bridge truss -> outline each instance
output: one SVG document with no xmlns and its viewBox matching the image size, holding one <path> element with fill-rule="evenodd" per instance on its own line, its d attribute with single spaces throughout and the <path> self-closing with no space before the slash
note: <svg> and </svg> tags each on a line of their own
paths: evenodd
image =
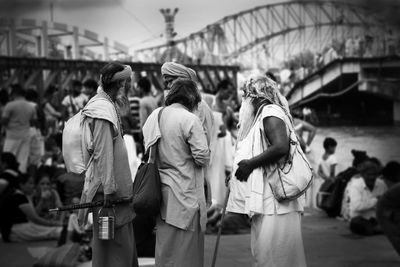
<svg viewBox="0 0 400 267">
<path fill-rule="evenodd" d="M 261 6 L 226 17 L 184 38 L 174 41 L 173 43 L 146 48 L 138 50 L 136 54 L 141 61 L 150 62 L 159 62 L 166 58 L 164 54 L 178 50 L 187 56 L 182 59 L 187 62 L 199 62 L 209 64 L 237 64 L 247 67 L 253 67 L 259 65 L 273 67 L 277 62 L 288 61 L 292 56 L 308 49 L 313 53 L 324 52 L 330 45 L 338 46 L 348 38 L 354 38 L 368 36 L 372 38 L 373 42 L 366 44 L 374 55 L 380 56 L 386 53 L 382 44 L 385 40 L 385 35 L 389 29 L 382 19 L 378 18 L 374 12 L 367 7 L 353 4 L 349 1 L 345 2 L 331 1 L 315 1 L 305 0 L 280 3 Z"/>
</svg>

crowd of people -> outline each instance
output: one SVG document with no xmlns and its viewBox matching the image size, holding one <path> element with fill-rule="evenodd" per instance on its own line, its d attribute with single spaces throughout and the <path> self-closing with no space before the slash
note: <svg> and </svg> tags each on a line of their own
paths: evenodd
<svg viewBox="0 0 400 267">
<path fill-rule="evenodd" d="M 385 233 L 391 240 L 397 236 L 392 227 L 398 223 L 395 208 L 398 202 L 393 196 L 393 190 L 400 181 L 400 163 L 393 161 L 389 162 L 383 167 L 380 160 L 374 157 L 368 156 L 366 151 L 352 150 L 353 158 L 352 166 L 337 174 L 338 159 L 334 156 L 338 143 L 334 138 L 328 137 L 323 141 L 324 153 L 317 166 L 317 176 L 311 189 L 310 195 L 311 199 L 311 206 L 325 210 L 328 216 L 338 218 L 349 222 L 349 228 L 352 233 L 366 236 Z M 383 217 L 381 210 L 389 207 L 390 218 Z M 393 224 L 388 227 L 380 221 L 388 220 Z M 397 251 L 399 245 L 397 240 L 392 242 Z M 387 193 L 391 196 L 388 200 Z"/>
<path fill-rule="evenodd" d="M 160 70 L 166 87 L 162 92 L 155 90 L 148 77 L 136 77 L 129 66 L 114 62 L 103 67 L 99 80 L 72 81 L 67 91 L 51 86 L 45 90 L 42 99 L 35 90 L 24 90 L 18 83 L 1 91 L 1 139 L 0 212 L 7 215 L 0 218 L 1 237 L 6 242 L 58 239 L 60 245 L 67 242 L 91 243 L 94 266 L 137 266 L 137 256 L 155 257 L 157 266 L 203 266 L 204 254 L 204 233 L 238 220 L 250 230 L 252 253 L 257 266 L 306 266 L 301 230 L 301 219 L 305 205 L 325 210 L 331 218 L 339 216 L 349 221 L 351 232 L 363 235 L 397 231 L 393 227 L 398 217 L 397 196 L 400 164 L 390 161 L 384 168 L 377 159 L 367 156 L 365 152 L 355 151 L 353 166 L 341 173 L 337 174 L 335 151 L 340 142 L 328 136 L 323 143 L 325 152 L 315 169 L 316 177 L 306 194 L 283 203 L 276 200 L 267 182 L 276 174 L 275 170 L 288 152 L 291 132 L 295 132 L 304 152 L 308 153 L 317 129 L 309 123 L 310 110 L 305 109 L 299 114 L 290 110 L 288 104 L 272 74 L 260 75 L 248 79 L 243 87 L 242 102 L 238 98 L 238 94 L 233 82 L 224 79 L 219 83 L 215 95 L 199 91 L 196 71 L 174 62 L 166 62 Z M 93 208 L 88 216 L 88 210 L 55 213 L 48 210 L 66 205 L 102 200 L 105 208 L 110 208 L 115 199 L 132 197 L 132 187 L 139 165 L 147 159 L 150 147 L 157 143 L 157 165 L 160 173 L 162 202 L 158 217 L 146 217 L 135 213 L 130 203 L 115 206 L 115 240 L 103 240 L 98 237 L 100 208 Z M 82 115 L 82 147 L 88 148 L 83 158 L 88 164 L 84 177 L 67 171 L 64 163 L 62 131 L 66 121 L 77 114 Z M 227 192 L 230 192 L 227 208 L 229 216 L 224 221 L 220 221 Z M 398 240 L 392 240 L 399 253 Z M 307 139 L 302 137 L 308 131 Z"/>
</svg>

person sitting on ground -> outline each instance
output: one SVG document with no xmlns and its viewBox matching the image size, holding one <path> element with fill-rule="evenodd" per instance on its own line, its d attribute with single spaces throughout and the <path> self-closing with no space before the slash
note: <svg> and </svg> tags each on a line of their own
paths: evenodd
<svg viewBox="0 0 400 267">
<path fill-rule="evenodd" d="M 317 196 L 317 207 L 322 209 L 326 212 L 328 216 L 334 218 L 340 216 L 346 220 L 350 220 L 348 204 L 349 204 L 347 187 L 352 178 L 359 179 L 359 169 L 361 165 L 368 157 L 366 151 L 360 151 L 353 149 L 351 152 L 353 156 L 352 166 L 349 167 L 336 175 L 334 180 L 329 179 L 324 182 L 320 187 Z"/>
<path fill-rule="evenodd" d="M 369 159 L 363 162 L 360 167 L 360 172 L 361 178 L 353 180 L 349 185 L 348 191 L 349 195 L 350 230 L 355 234 L 364 235 L 372 235 L 380 232 L 380 228 L 376 219 L 376 207 L 379 197 L 383 195 L 388 188 L 382 180 L 377 178 L 379 174 L 377 164 Z"/>
<path fill-rule="evenodd" d="M 1 167 L 2 171 L 0 175 L 0 198 L 8 191 L 12 188 L 16 188 L 18 184 L 18 177 L 20 173 L 18 169 L 19 164 L 13 154 L 8 152 L 3 152 L 1 155 Z"/>
<path fill-rule="evenodd" d="M 323 155 L 321 160 L 318 165 L 318 175 L 324 180 L 330 179 L 334 179 L 335 177 L 335 169 L 337 165 L 337 159 L 335 155 L 335 151 L 337 146 L 337 142 L 334 138 L 328 137 L 324 140 L 323 145 L 325 152 Z"/>
<path fill-rule="evenodd" d="M 85 227 L 79 225 L 78 218 L 78 210 L 73 210 L 70 215 L 68 219 L 67 234 L 67 242 L 81 242 L 83 237 L 85 233 Z M 80 200 L 78 197 L 74 197 L 71 202 L 72 205 L 79 204 Z"/>
<path fill-rule="evenodd" d="M 343 190 L 341 199 L 341 203 L 339 211 L 342 218 L 347 221 L 350 221 L 350 211 L 349 205 L 350 201 L 349 196 L 349 189 L 351 182 L 355 180 L 360 178 L 360 170 L 364 161 L 368 160 L 369 158 L 366 151 L 352 149 L 351 152 L 353 156 L 352 166 L 338 174 L 336 180 L 336 181 L 341 180 L 342 182 L 342 186 Z"/>
<path fill-rule="evenodd" d="M 62 203 L 59 196 L 58 192 L 51 187 L 51 167 L 47 166 L 42 166 L 38 171 L 36 184 L 37 186 L 35 194 L 33 196 L 33 203 L 35 206 L 36 211 L 39 216 L 45 219 L 52 221 L 62 221 L 62 217 L 64 217 L 59 214 L 54 212 L 49 212 L 49 208 L 50 209 L 56 208 L 62 206 Z"/>
<path fill-rule="evenodd" d="M 400 182 L 400 163 L 396 161 L 391 161 L 386 164 L 386 165 L 382 170 L 382 178 L 384 181 L 387 187 L 390 188 L 394 185 Z"/>
<path fill-rule="evenodd" d="M 7 152 L 3 152 L 1 155 L 0 168 L 2 171 L 0 175 L 0 214 L 3 214 L 0 218 L 0 227 L 1 233 L 4 240 L 4 237 L 9 235 L 9 228 L 6 223 L 5 219 L 6 215 L 5 208 L 9 203 L 5 203 L 9 197 L 9 196 L 13 194 L 18 186 L 18 179 L 21 174 L 18 169 L 19 165 L 15 157 L 12 153 Z"/>
<path fill-rule="evenodd" d="M 323 143 L 323 146 L 325 151 L 318 165 L 317 172 L 317 176 L 314 180 L 312 185 L 309 190 L 309 194 L 307 196 L 307 203 L 309 207 L 317 208 L 317 197 L 321 187 L 324 181 L 331 180 L 332 184 L 335 178 L 335 169 L 337 164 L 337 160 L 335 155 L 335 151 L 337 146 L 336 140 L 330 137 L 326 137 Z"/>
<path fill-rule="evenodd" d="M 58 239 L 62 230 L 62 223 L 57 221 L 51 221 L 40 217 L 37 213 L 32 203 L 31 196 L 34 191 L 34 181 L 33 177 L 23 173 L 19 178 L 19 187 L 5 202 L 9 204 L 5 208 L 4 213 L 8 215 L 4 218 L 6 221 L 8 235 L 4 236 L 3 234 L 3 241 L 34 241 L 43 240 Z"/>
<path fill-rule="evenodd" d="M 385 235 L 386 235 L 397 252 L 400 256 L 400 162 L 391 161 L 383 168 L 382 173 L 387 186 L 390 188 L 380 199 L 377 206 L 377 218 L 380 225 Z"/>
</svg>

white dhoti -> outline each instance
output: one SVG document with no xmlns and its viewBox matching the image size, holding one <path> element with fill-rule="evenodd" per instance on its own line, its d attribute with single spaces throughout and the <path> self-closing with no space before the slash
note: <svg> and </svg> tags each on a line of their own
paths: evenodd
<svg viewBox="0 0 400 267">
<path fill-rule="evenodd" d="M 255 260 L 253 267 L 305 267 L 306 263 L 303 243 L 301 231 L 301 216 L 300 212 L 292 212 L 287 214 L 277 215 L 256 215 L 252 217 L 251 228 L 251 248 L 254 260 Z"/>
</svg>

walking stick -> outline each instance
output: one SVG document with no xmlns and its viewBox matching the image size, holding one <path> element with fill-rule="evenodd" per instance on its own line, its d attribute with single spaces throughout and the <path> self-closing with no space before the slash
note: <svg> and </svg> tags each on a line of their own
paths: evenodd
<svg viewBox="0 0 400 267">
<path fill-rule="evenodd" d="M 53 212 L 68 211 L 78 209 L 91 208 L 95 207 L 99 207 L 103 206 L 103 200 L 100 200 L 98 201 L 86 203 L 69 205 L 56 208 L 52 209 L 49 209 L 49 212 Z M 131 197 L 127 198 L 122 198 L 111 201 L 111 204 L 115 205 L 116 204 L 128 203 L 132 202 L 133 198 Z"/>
<path fill-rule="evenodd" d="M 221 218 L 221 224 L 217 227 L 219 228 L 218 231 L 216 243 L 211 267 L 215 267 L 216 260 L 218 251 L 219 243 L 222 230 L 222 227 L 225 214 L 230 192 L 230 188 L 228 185 L 225 197 L 224 202 L 223 210 Z"/>
</svg>

